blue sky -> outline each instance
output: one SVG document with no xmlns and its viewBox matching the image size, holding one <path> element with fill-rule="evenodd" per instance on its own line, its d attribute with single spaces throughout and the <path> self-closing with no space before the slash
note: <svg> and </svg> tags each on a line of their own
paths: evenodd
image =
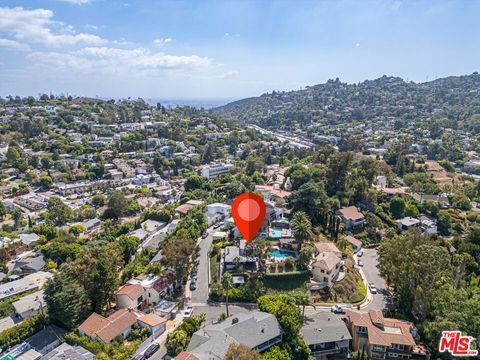
<svg viewBox="0 0 480 360">
<path fill-rule="evenodd" d="M 416 81 L 451 75 L 467 74 L 479 70 L 480 48 L 480 2 L 475 0 L 461 1 L 359 1 L 265 1 L 210 1 L 60 0 L 0 1 L 0 95 L 26 95 L 47 92 L 106 97 L 185 98 L 239 98 L 258 95 L 275 90 L 289 90 L 319 83 L 338 76 L 342 81 L 357 82 L 385 75 L 393 75 Z"/>
</svg>

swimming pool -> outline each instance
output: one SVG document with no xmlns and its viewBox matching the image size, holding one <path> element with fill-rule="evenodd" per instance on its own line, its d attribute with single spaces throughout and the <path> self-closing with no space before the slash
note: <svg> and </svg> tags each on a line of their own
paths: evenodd
<svg viewBox="0 0 480 360">
<path fill-rule="evenodd" d="M 271 238 L 275 238 L 277 239 L 282 237 L 282 229 L 278 228 L 270 228 L 269 233 L 270 231 L 270 236 Z"/>
<path fill-rule="evenodd" d="M 277 250 L 273 250 L 270 254 L 270 256 L 278 258 L 286 258 L 291 257 L 295 258 L 296 256 L 297 255 L 293 252 L 276 249 Z"/>
</svg>

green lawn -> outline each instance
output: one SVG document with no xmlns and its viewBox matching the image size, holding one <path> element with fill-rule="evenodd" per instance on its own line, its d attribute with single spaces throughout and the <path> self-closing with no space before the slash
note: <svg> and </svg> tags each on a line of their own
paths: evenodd
<svg viewBox="0 0 480 360">
<path fill-rule="evenodd" d="M 311 276 L 310 272 L 289 272 L 291 273 L 267 274 L 264 277 L 264 284 L 268 293 L 274 293 L 290 291 L 299 290 L 306 290 L 306 284 L 309 280 Z"/>
</svg>

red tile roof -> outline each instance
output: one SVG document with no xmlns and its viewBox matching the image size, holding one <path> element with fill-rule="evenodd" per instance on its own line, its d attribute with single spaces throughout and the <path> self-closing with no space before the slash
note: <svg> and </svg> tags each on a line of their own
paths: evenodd
<svg viewBox="0 0 480 360">
<path fill-rule="evenodd" d="M 360 212 L 358 210 L 355 206 L 349 206 L 351 207 L 346 207 L 339 210 L 338 210 L 342 217 L 343 216 L 345 219 L 350 220 L 354 220 L 352 221 L 363 219 L 364 217 L 364 215 Z"/>
<path fill-rule="evenodd" d="M 198 357 L 191 353 L 187 352 L 181 352 L 181 353 L 177 355 L 176 360 L 201 360 Z"/>
<path fill-rule="evenodd" d="M 380 310 L 371 310 L 367 312 L 351 310 L 347 310 L 348 321 L 355 326 L 367 327 L 368 341 L 370 345 L 390 346 L 393 344 L 398 344 L 410 346 L 415 346 L 415 342 L 410 332 L 413 327 L 411 322 L 389 318 L 384 318 Z"/>
<path fill-rule="evenodd" d="M 156 326 L 163 323 L 167 321 L 166 319 L 155 314 L 146 314 L 148 315 L 144 315 L 137 319 L 140 321 L 152 327 Z"/>
<path fill-rule="evenodd" d="M 126 284 L 119 289 L 116 294 L 117 296 L 122 295 L 124 295 L 128 296 L 131 300 L 136 300 L 143 294 L 144 290 L 142 286 L 137 284 Z"/>
<path fill-rule="evenodd" d="M 127 309 L 120 309 L 107 318 L 95 313 L 91 314 L 79 327 L 78 330 L 93 339 L 99 338 L 106 343 L 110 343 L 115 338 L 123 333 L 136 323 L 139 315 L 135 312 Z"/>
</svg>

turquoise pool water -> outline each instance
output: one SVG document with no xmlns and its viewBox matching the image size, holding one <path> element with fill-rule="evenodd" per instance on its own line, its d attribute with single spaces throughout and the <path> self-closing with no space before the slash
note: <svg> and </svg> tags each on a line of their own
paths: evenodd
<svg viewBox="0 0 480 360">
<path fill-rule="evenodd" d="M 275 250 L 271 252 L 270 255 L 277 258 L 282 258 L 295 257 L 295 253 L 289 251 L 279 250 Z"/>
<path fill-rule="evenodd" d="M 271 228 L 270 230 L 270 234 L 272 235 L 269 235 L 273 238 L 281 238 L 282 236 L 282 229 L 276 228 Z"/>
</svg>

